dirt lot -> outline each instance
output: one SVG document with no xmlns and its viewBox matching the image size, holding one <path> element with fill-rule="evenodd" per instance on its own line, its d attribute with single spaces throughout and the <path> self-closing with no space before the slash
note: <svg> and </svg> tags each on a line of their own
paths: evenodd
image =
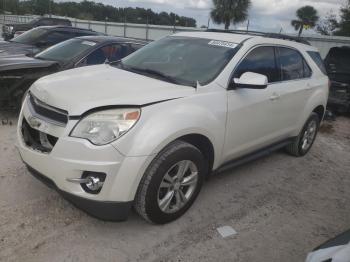
<svg viewBox="0 0 350 262">
<path fill-rule="evenodd" d="M 326 123 L 311 152 L 305 158 L 293 158 L 281 151 L 225 173 L 213 177 L 207 182 L 193 207 L 180 219 L 168 225 L 158 226 L 148 224 L 132 212 L 128 221 L 120 223 L 103 222 L 95 219 L 78 210 L 31 176 L 23 165 L 15 148 L 15 126 L 0 122 L 0 261 L 7 261 L 237 261 L 294 261 L 304 261 L 307 253 L 319 244 L 350 227 L 350 118 L 339 117 L 336 122 Z M 239 233 L 233 237 L 222 239 L 215 228 L 224 225 L 230 225 Z M 15 118 L 10 118 L 15 125 Z M 2 112 L 0 120 L 5 117 Z"/>
</svg>

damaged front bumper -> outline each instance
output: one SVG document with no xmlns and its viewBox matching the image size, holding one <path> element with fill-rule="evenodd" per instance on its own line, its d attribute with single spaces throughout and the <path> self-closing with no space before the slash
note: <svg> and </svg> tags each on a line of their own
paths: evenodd
<svg viewBox="0 0 350 262">
<path fill-rule="evenodd" d="M 131 208 L 139 181 L 138 177 L 142 175 L 146 167 L 148 156 L 130 157 L 123 155 L 112 145 L 96 146 L 84 139 L 70 137 L 69 133 L 79 120 L 67 120 L 66 125 L 57 125 L 53 120 L 63 119 L 59 116 L 68 112 L 46 105 L 42 109 L 40 104 L 32 105 L 37 101 L 30 99 L 30 93 L 24 101 L 19 118 L 17 132 L 17 147 L 23 161 L 34 176 L 38 178 L 46 184 L 55 189 L 67 199 L 75 205 L 93 216 L 104 220 L 119 221 L 126 219 Z M 103 186 L 99 192 L 92 193 L 86 189 L 84 184 L 73 182 L 77 179 L 84 178 L 85 173 L 104 174 Z"/>
</svg>

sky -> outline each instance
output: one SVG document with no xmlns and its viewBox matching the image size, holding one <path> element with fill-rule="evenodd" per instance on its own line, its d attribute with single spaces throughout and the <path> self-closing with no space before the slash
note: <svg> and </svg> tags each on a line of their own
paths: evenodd
<svg viewBox="0 0 350 262">
<path fill-rule="evenodd" d="M 295 18 L 295 13 L 298 8 L 307 5 L 311 5 L 317 9 L 321 18 L 325 16 L 328 12 L 333 11 L 333 13 L 338 14 L 340 8 L 345 2 L 345 0 L 252 0 L 252 5 L 249 12 L 249 30 L 276 32 L 291 33 L 295 33 L 294 29 L 290 26 L 290 21 Z M 198 27 L 202 25 L 207 25 L 210 11 L 213 7 L 212 0 L 91 0 L 96 2 L 100 2 L 118 7 L 136 7 L 151 8 L 153 11 L 158 12 L 164 11 L 177 13 L 179 15 L 191 17 L 196 19 Z M 246 22 L 237 26 L 236 29 L 245 29 L 248 23 Z M 223 28 L 223 25 L 215 25 L 210 20 L 210 27 L 215 28 Z M 69 1 L 67 0 L 58 0 L 61 1 Z M 76 2 L 80 0 L 72 0 Z M 311 30 L 309 33 L 313 33 Z"/>
</svg>

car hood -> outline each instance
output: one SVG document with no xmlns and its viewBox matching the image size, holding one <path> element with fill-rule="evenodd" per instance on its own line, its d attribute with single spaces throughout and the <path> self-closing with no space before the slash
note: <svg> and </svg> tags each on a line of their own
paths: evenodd
<svg viewBox="0 0 350 262">
<path fill-rule="evenodd" d="M 22 55 L 14 55 L 12 56 L 5 56 L 0 58 L 0 72 L 4 71 L 20 69 L 37 68 L 42 68 L 49 67 L 53 65 L 58 63 L 54 61 L 41 60 L 26 56 Z"/>
<path fill-rule="evenodd" d="M 25 54 L 23 55 L 30 54 L 28 55 L 35 53 L 37 49 L 35 46 L 24 44 L 12 42 L 2 41 L 0 41 L 0 57 L 14 55 Z"/>
<path fill-rule="evenodd" d="M 33 84 L 30 90 L 34 96 L 43 102 L 54 107 L 67 110 L 70 116 L 78 116 L 93 108 L 109 106 L 140 106 L 152 103 L 188 96 L 195 93 L 195 88 L 187 86 L 177 85 L 141 75 L 123 70 L 104 64 L 105 65 L 92 66 L 64 71 L 41 78 Z"/>
</svg>

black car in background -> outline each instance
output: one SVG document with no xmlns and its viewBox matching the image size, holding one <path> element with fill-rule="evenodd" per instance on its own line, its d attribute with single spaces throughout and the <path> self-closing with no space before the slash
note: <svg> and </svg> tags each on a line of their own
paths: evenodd
<svg viewBox="0 0 350 262">
<path fill-rule="evenodd" d="M 97 35 L 102 35 L 99 33 L 91 30 L 72 27 L 62 26 L 45 26 L 32 29 L 20 35 L 9 41 L 4 41 L 0 42 L 0 60 L 2 56 L 21 55 L 25 55 L 32 56 L 49 47 L 66 40 L 76 37 L 82 36 Z"/>
<path fill-rule="evenodd" d="M 10 23 L 3 25 L 2 30 L 2 36 L 5 40 L 9 40 L 13 38 L 16 32 L 21 31 L 27 31 L 36 27 L 43 26 L 52 26 L 57 25 L 68 26 L 72 26 L 71 21 L 67 19 L 57 18 L 41 17 L 33 20 L 28 23 Z"/>
<path fill-rule="evenodd" d="M 34 57 L 22 56 L 13 56 L 0 58 L 0 108 L 9 107 L 18 107 L 22 99 L 23 95 L 33 82 L 42 77 L 57 72 L 78 67 L 114 62 L 119 60 L 147 44 L 147 42 L 133 39 L 107 36 L 85 36 L 71 39 L 58 44 L 38 54 Z"/>
<path fill-rule="evenodd" d="M 350 47 L 346 46 L 341 47 L 335 47 L 331 48 L 329 52 L 324 61 L 328 75 L 331 81 L 330 93 L 329 94 L 328 107 L 332 110 L 339 112 L 350 112 Z"/>
</svg>

